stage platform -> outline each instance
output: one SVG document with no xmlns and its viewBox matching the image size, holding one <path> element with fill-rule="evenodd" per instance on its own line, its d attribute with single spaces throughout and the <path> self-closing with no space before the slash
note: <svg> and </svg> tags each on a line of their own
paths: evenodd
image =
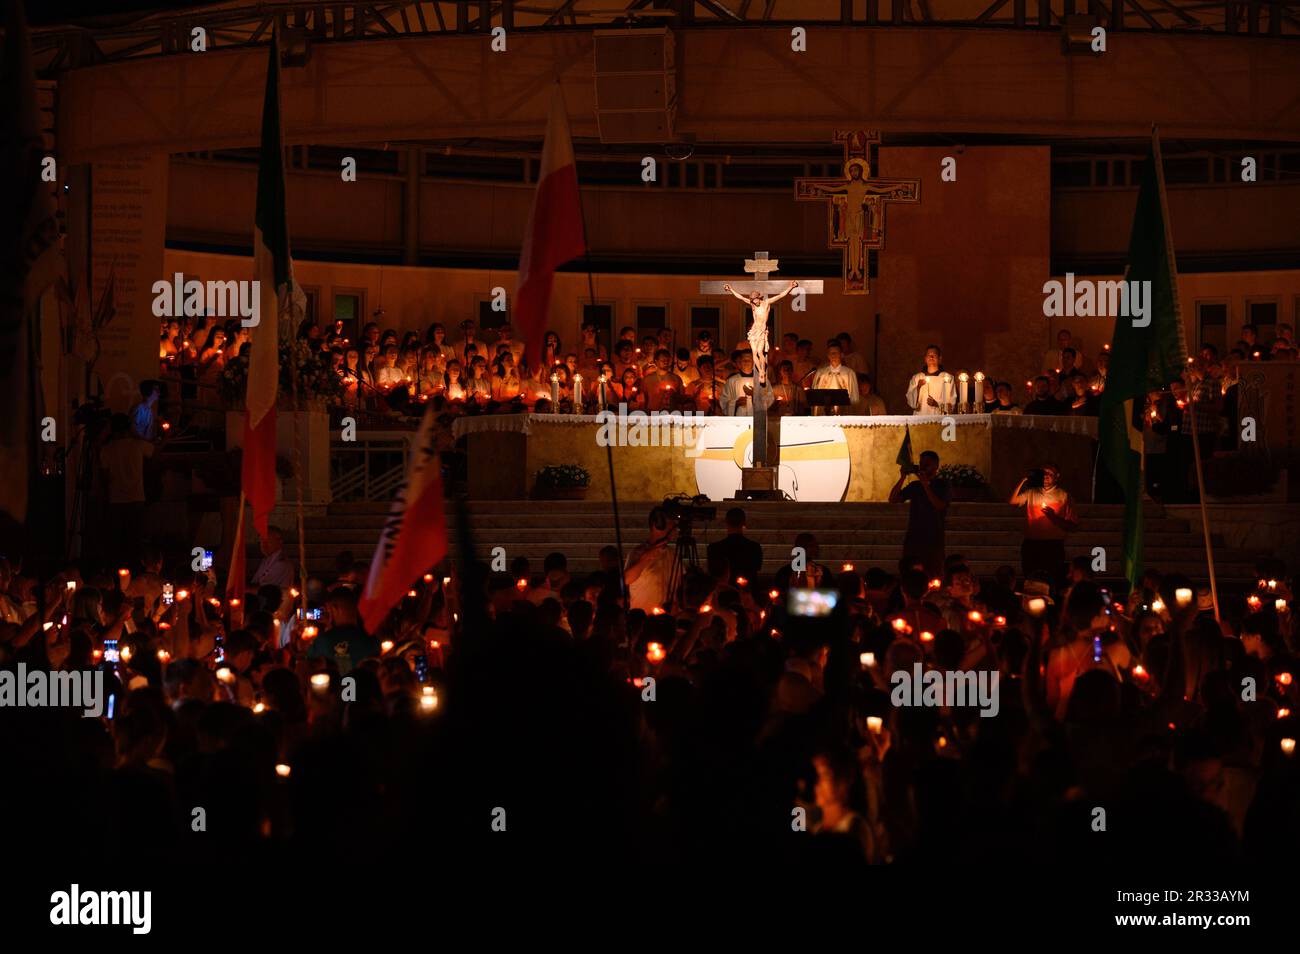
<svg viewBox="0 0 1300 954">
<path fill-rule="evenodd" d="M 579 464 L 592 476 L 586 499 L 607 500 L 611 494 L 605 442 L 612 442 L 618 496 L 628 500 L 653 500 L 677 493 L 704 494 L 717 501 L 733 497 L 740 484 L 740 467 L 752 463 L 752 419 L 745 417 L 663 415 L 653 418 L 632 414 L 623 418 L 556 414 L 509 414 L 457 418 L 453 426 L 456 438 L 466 437 L 469 497 L 480 500 L 525 499 L 536 496 L 535 474 L 547 465 Z M 798 501 L 885 501 L 899 474 L 897 456 L 906 434 L 910 433 L 914 460 L 926 449 L 939 453 L 942 464 L 972 465 L 987 480 L 986 499 L 1006 499 L 1027 470 L 1052 461 L 1061 468 L 1064 486 L 1080 501 L 1090 500 L 1094 443 L 1098 427 L 1095 418 L 968 414 L 943 418 L 936 416 L 780 417 L 780 488 Z"/>
</svg>

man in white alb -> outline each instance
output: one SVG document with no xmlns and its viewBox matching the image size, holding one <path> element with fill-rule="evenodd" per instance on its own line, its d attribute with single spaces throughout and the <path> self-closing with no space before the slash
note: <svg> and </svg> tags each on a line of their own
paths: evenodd
<svg viewBox="0 0 1300 954">
<path fill-rule="evenodd" d="M 915 415 L 937 415 L 956 405 L 956 383 L 953 375 L 943 370 L 941 362 L 942 358 L 940 349 L 934 345 L 929 345 L 925 352 L 925 370 L 914 375 L 909 383 L 906 398 Z"/>
<path fill-rule="evenodd" d="M 817 369 L 812 378 L 812 388 L 844 390 L 848 393 L 849 405 L 844 407 L 844 413 L 853 413 L 852 408 L 859 402 L 859 392 L 857 374 L 843 362 L 842 347 L 837 343 L 829 343 L 827 350 L 827 364 Z M 815 407 L 814 414 L 822 413 L 827 410 L 821 407 Z"/>
</svg>

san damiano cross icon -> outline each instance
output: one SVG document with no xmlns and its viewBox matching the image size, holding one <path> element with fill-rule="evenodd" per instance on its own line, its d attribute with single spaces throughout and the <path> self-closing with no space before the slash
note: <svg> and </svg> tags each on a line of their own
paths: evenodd
<svg viewBox="0 0 1300 954">
<path fill-rule="evenodd" d="M 833 140 L 844 144 L 844 177 L 804 177 L 795 180 L 795 200 L 821 200 L 830 202 L 828 247 L 843 249 L 844 294 L 868 294 L 868 252 L 884 248 L 884 215 L 886 202 L 918 203 L 920 180 L 872 178 L 870 149 L 880 140 L 878 131 L 838 130 Z"/>
</svg>

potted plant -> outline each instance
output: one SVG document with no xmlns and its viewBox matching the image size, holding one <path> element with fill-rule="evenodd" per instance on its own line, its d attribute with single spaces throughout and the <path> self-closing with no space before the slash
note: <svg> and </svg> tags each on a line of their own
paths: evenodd
<svg viewBox="0 0 1300 954">
<path fill-rule="evenodd" d="M 987 482 L 983 475 L 974 466 L 966 464 L 945 464 L 940 467 L 937 476 L 947 481 L 952 491 L 952 500 L 971 501 L 982 499 L 985 495 L 987 488 Z"/>
<path fill-rule="evenodd" d="M 536 496 L 541 499 L 559 500 L 564 499 L 584 499 L 590 484 L 590 475 L 583 467 L 572 464 L 565 465 L 549 465 L 539 470 L 536 475 Z"/>
</svg>

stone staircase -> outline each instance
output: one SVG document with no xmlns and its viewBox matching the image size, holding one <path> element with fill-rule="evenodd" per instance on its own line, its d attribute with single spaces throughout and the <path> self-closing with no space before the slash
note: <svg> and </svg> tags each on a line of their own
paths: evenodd
<svg viewBox="0 0 1300 954">
<path fill-rule="evenodd" d="M 907 517 L 905 507 L 878 503 L 775 503 L 746 503 L 750 536 L 763 544 L 768 568 L 773 568 L 801 531 L 814 532 L 821 546 L 820 562 L 833 566 L 852 561 L 860 570 L 872 565 L 896 569 Z M 571 501 L 478 501 L 467 504 L 477 551 L 484 559 L 493 547 L 504 546 L 508 559 L 526 555 L 538 570 L 547 552 L 565 552 L 571 571 L 594 570 L 600 548 L 614 542 L 613 517 L 608 503 Z M 947 520 L 946 543 L 948 554 L 962 553 L 977 574 L 990 575 L 1002 563 L 1019 568 L 1019 551 L 1024 518 L 1021 510 L 1003 503 L 953 503 Z M 331 506 L 326 516 L 306 518 L 305 527 L 308 571 L 329 575 L 338 552 L 350 549 L 357 560 L 370 561 L 388 504 L 341 504 Z M 1145 558 L 1148 565 L 1203 581 L 1208 577 L 1200 526 L 1168 515 L 1159 505 L 1148 503 L 1145 512 Z M 1067 556 L 1091 555 L 1094 547 L 1105 547 L 1107 566 L 1103 577 L 1116 578 L 1122 571 L 1123 506 L 1090 504 L 1080 506 L 1080 526 L 1067 543 Z M 1254 580 L 1253 562 L 1260 554 L 1230 550 L 1215 539 L 1216 570 L 1221 584 Z M 625 551 L 644 538 L 651 502 L 622 502 L 620 512 Z M 702 561 L 704 546 L 724 535 L 723 515 L 729 505 L 719 502 L 717 519 L 694 529 Z M 448 522 L 454 533 L 455 509 L 448 505 Z"/>
</svg>

